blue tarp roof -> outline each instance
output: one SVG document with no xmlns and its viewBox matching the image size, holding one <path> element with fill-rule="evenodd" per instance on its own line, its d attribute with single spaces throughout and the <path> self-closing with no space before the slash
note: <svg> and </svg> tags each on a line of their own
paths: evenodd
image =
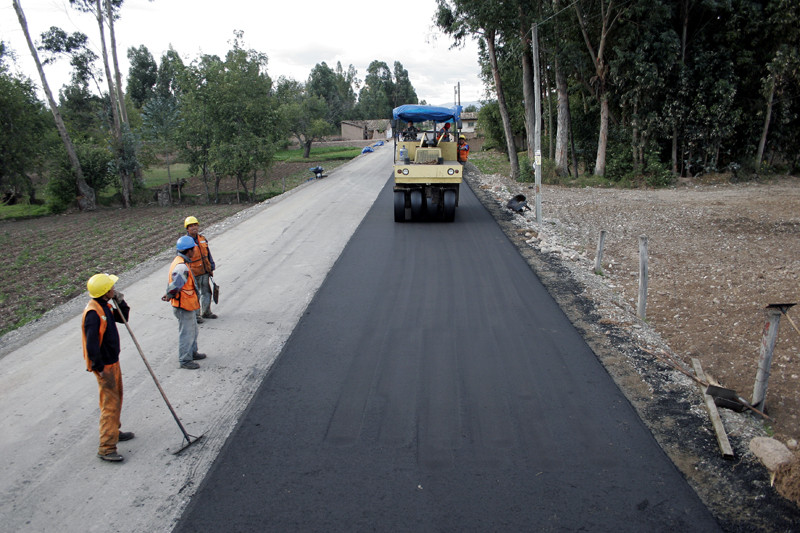
<svg viewBox="0 0 800 533">
<path fill-rule="evenodd" d="M 445 107 L 430 106 L 424 105 L 413 105 L 410 104 L 397 107 L 393 111 L 393 117 L 395 120 L 400 119 L 404 121 L 419 122 L 430 120 L 437 122 L 445 122 L 451 120 L 458 121 L 461 113 L 461 106 Z"/>
</svg>

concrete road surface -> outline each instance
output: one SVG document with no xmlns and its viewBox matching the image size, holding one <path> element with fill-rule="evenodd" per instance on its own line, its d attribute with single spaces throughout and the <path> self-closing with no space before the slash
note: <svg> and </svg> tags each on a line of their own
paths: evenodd
<svg viewBox="0 0 800 533">
<path fill-rule="evenodd" d="M 658 445 L 586 344 L 472 192 L 464 186 L 455 223 L 393 223 L 391 188 L 388 182 L 304 315 L 175 529 L 180 532 L 397 531 L 629 531 L 636 532 L 717 531 L 720 527 Z"/>
<path fill-rule="evenodd" d="M 221 303 L 214 308 L 220 318 L 200 325 L 199 348 L 209 356 L 198 371 L 179 370 L 177 354 L 177 323 L 168 304 L 160 300 L 173 254 L 169 253 L 118 282 L 132 308 L 130 324 L 170 401 L 190 434 L 205 436 L 178 457 L 170 453 L 184 444 L 182 435 L 159 394 L 124 326 L 120 325 L 123 342 L 121 360 L 124 384 L 123 429 L 136 432 L 136 438 L 118 446 L 126 461 L 115 465 L 97 459 L 98 396 L 96 379 L 85 371 L 81 349 L 80 314 L 88 296 L 2 340 L 0 351 L 0 531 L 61 532 L 170 531 L 317 290 L 391 173 L 391 146 L 363 155 L 322 180 L 311 182 L 278 200 L 254 209 L 257 213 L 224 231 L 205 231 L 218 266 L 215 278 L 221 286 Z"/>
</svg>

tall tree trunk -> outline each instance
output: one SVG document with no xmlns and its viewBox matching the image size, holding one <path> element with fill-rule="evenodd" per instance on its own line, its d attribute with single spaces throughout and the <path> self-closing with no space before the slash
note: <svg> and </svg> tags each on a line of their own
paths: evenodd
<svg viewBox="0 0 800 533">
<path fill-rule="evenodd" d="M 49 106 L 75 175 L 76 185 L 79 195 L 77 200 L 79 208 L 84 211 L 96 209 L 96 198 L 94 189 L 85 181 L 77 154 L 54 99 L 37 52 L 30 35 L 26 19 L 18 0 L 12 0 L 13 6 L 17 14 L 20 25 L 37 68 Z"/>
<path fill-rule="evenodd" d="M 548 128 L 547 127 L 548 147 L 548 157 L 552 160 L 555 156 L 555 146 L 553 140 L 554 132 L 553 121 L 553 110 L 551 94 L 549 69 L 544 68 L 542 73 L 544 81 L 544 91 L 543 96 L 546 96 L 547 106 Z"/>
<path fill-rule="evenodd" d="M 598 136 L 598 144 L 594 174 L 597 176 L 604 176 L 606 167 L 606 157 L 608 137 L 609 107 L 608 100 L 608 96 L 604 88 L 599 95 L 601 104 L 600 115 L 600 128 Z"/>
<path fill-rule="evenodd" d="M 555 149 L 555 166 L 556 173 L 560 176 L 564 176 L 568 174 L 568 147 L 567 145 L 569 137 L 569 99 L 567 81 L 556 55 L 554 64 L 555 68 L 556 87 L 558 107 L 557 108 L 557 127 Z"/>
<path fill-rule="evenodd" d="M 755 171 L 758 172 L 761 166 L 765 149 L 766 141 L 769 129 L 776 85 L 776 81 L 774 76 L 771 76 L 770 83 L 770 91 L 768 96 L 764 123 L 755 161 Z"/>
<path fill-rule="evenodd" d="M 113 118 L 113 130 L 115 139 L 118 143 L 121 138 L 121 122 L 119 112 L 119 107 L 117 101 L 117 94 L 115 89 L 110 67 L 109 62 L 105 36 L 105 28 L 103 10 L 101 3 L 102 0 L 96 0 L 96 18 L 98 23 L 101 42 L 101 53 L 103 61 L 108 88 L 112 114 Z"/>
<path fill-rule="evenodd" d="M 609 108 L 606 84 L 608 73 L 608 68 L 604 59 L 604 53 L 607 43 L 607 38 L 612 25 L 612 6 L 613 2 L 609 1 L 608 7 L 601 1 L 601 8 L 602 22 L 598 44 L 596 50 L 589 36 L 585 21 L 578 3 L 574 4 L 580 28 L 595 69 L 597 87 L 596 92 L 601 109 L 600 116 L 600 123 L 597 154 L 594 174 L 601 177 L 605 174 L 608 133 Z"/>
<path fill-rule="evenodd" d="M 113 126 L 116 156 L 118 160 L 123 159 L 122 123 L 120 112 L 118 95 L 112 75 L 109 60 L 105 36 L 104 14 L 102 4 L 102 0 L 96 0 L 96 16 L 99 28 L 101 43 L 101 52 L 106 76 L 113 119 Z M 126 208 L 130 207 L 133 187 L 131 175 L 125 170 L 120 170 L 120 181 L 123 204 Z"/>
<path fill-rule="evenodd" d="M 109 0 L 106 0 L 106 16 L 108 23 L 111 49 L 114 71 L 118 105 L 119 107 L 121 123 L 125 124 L 129 124 L 122 86 L 122 79 L 120 71 L 116 46 L 116 42 L 114 24 L 114 18 L 112 4 Z"/>
<path fill-rule="evenodd" d="M 532 168 L 534 159 L 534 153 L 536 117 L 535 100 L 535 90 L 533 80 L 533 60 L 530 41 L 527 37 L 528 30 L 531 26 L 526 24 L 524 15 L 520 6 L 519 8 L 520 29 L 519 30 L 521 45 L 523 51 L 521 55 L 524 109 L 524 114 L 527 142 L 527 149 L 528 159 Z"/>
<path fill-rule="evenodd" d="M 519 163 L 512 129 L 504 94 L 502 88 L 502 84 L 496 56 L 495 43 L 495 33 L 492 29 L 486 32 L 485 37 L 497 94 L 499 108 L 506 138 L 509 159 L 511 167 L 511 178 L 516 181 L 519 177 L 520 172 L 519 167 Z"/>
<path fill-rule="evenodd" d="M 683 0 L 681 4 L 682 21 L 681 42 L 681 57 L 679 65 L 679 83 L 683 84 L 683 76 L 685 65 L 685 57 L 687 46 L 688 20 L 689 16 L 689 0 Z M 673 126 L 672 153 L 672 170 L 673 176 L 683 175 L 683 167 L 682 162 L 679 168 L 678 152 L 679 138 L 678 140 L 679 130 L 679 126 L 676 120 Z"/>
</svg>

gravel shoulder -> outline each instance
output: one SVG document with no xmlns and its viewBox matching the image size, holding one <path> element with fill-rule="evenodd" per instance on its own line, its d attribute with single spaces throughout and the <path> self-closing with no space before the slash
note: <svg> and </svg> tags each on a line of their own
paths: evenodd
<svg viewBox="0 0 800 533">
<path fill-rule="evenodd" d="M 543 222 L 538 224 L 532 211 L 515 214 L 505 204 L 515 194 L 524 194 L 533 206 L 533 185 L 516 183 L 501 175 L 481 175 L 471 163 L 466 176 L 469 184 L 580 331 L 641 416 L 663 448 L 727 531 L 792 531 L 800 521 L 800 509 L 778 493 L 781 484 L 797 487 L 797 473 L 790 479 L 777 479 L 773 488 L 768 472 L 748 449 L 751 438 L 770 434 L 796 447 L 800 401 L 797 396 L 800 336 L 788 323 L 781 324 L 766 405 L 774 421 L 767 425 L 751 414 L 720 410 L 735 456 L 733 461 L 722 459 L 697 383 L 664 362 L 670 358 L 689 370 L 691 357 L 700 360 L 706 373 L 749 398 L 755 376 L 765 305 L 796 300 L 800 267 L 800 179 L 741 185 L 701 184 L 663 190 L 577 189 L 545 186 L 542 193 Z M 648 235 L 650 274 L 646 322 L 636 316 L 639 235 Z M 596 245 L 601 228 L 607 231 L 602 277 L 593 273 Z"/>
</svg>

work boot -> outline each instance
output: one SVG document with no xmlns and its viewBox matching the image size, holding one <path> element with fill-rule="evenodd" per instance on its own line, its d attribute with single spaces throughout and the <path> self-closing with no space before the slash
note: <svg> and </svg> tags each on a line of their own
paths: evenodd
<svg viewBox="0 0 800 533">
<path fill-rule="evenodd" d="M 213 319 L 219 318 L 218 317 L 218 316 L 212 312 L 209 311 L 202 314 L 202 318 Z"/>
<path fill-rule="evenodd" d="M 202 324 L 204 321 L 204 320 L 201 315 L 197 315 L 196 320 L 196 321 L 198 324 Z"/>
<path fill-rule="evenodd" d="M 192 361 L 191 361 L 184 363 L 180 364 L 180 368 L 185 369 L 196 369 L 200 368 L 200 365 Z"/>
<path fill-rule="evenodd" d="M 126 432 L 120 431 L 119 434 L 118 441 L 127 441 L 133 439 L 136 435 L 132 432 Z"/>
<path fill-rule="evenodd" d="M 208 355 L 201 353 L 197 352 L 193 354 L 193 360 L 201 360 L 206 358 L 207 356 Z"/>
<path fill-rule="evenodd" d="M 123 461 L 124 457 L 119 454 L 114 452 L 107 454 L 102 454 L 98 453 L 97 456 L 101 459 L 105 461 L 114 462 L 119 462 Z"/>
</svg>

